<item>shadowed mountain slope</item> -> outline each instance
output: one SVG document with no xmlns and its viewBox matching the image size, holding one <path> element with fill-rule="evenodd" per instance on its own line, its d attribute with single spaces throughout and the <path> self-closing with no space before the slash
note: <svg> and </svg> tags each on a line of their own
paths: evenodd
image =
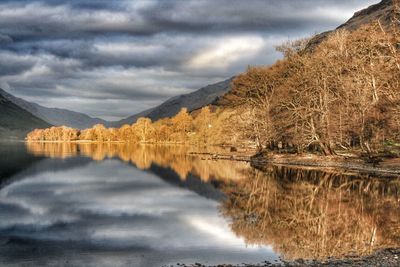
<svg viewBox="0 0 400 267">
<path fill-rule="evenodd" d="M 14 103 L 0 95 L 0 139 L 23 139 L 27 133 L 36 128 L 46 128 L 51 126 L 50 124 L 37 117 L 25 110 L 14 104 Z"/>
<path fill-rule="evenodd" d="M 162 118 L 171 117 L 175 115 L 184 107 L 188 108 L 189 111 L 192 111 L 213 103 L 220 97 L 227 93 L 231 89 L 230 85 L 233 78 L 214 84 L 204 87 L 194 92 L 187 94 L 174 97 L 168 100 L 160 105 L 156 107 L 142 112 L 117 122 L 111 123 L 112 125 L 117 127 L 126 124 L 131 124 L 135 122 L 138 118 L 142 117 L 146 117 L 150 118 L 154 121 Z"/>
<path fill-rule="evenodd" d="M 3 98 L 7 99 L 16 105 L 32 114 L 37 117 L 50 124 L 57 126 L 66 126 L 80 129 L 89 128 L 96 124 L 106 124 L 107 121 L 100 119 L 91 117 L 85 114 L 64 109 L 54 108 L 48 108 L 35 103 L 29 102 L 20 98 L 14 96 L 1 89 L 0 90 L 0 94 Z"/>
</svg>

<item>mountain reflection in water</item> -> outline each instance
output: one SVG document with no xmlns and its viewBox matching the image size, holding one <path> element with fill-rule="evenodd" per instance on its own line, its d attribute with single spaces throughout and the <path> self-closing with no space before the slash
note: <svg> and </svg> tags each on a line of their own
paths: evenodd
<svg viewBox="0 0 400 267">
<path fill-rule="evenodd" d="M 127 182 L 128 176 L 136 173 L 128 174 L 128 169 L 120 169 L 116 163 L 110 163 L 108 159 L 116 159 L 134 166 L 142 172 L 154 174 L 168 184 L 181 187 L 197 194 L 201 199 L 175 193 L 171 201 L 154 202 L 147 199 L 141 207 L 147 212 L 135 210 L 138 206 L 132 203 L 143 201 L 151 192 L 147 190 L 159 184 L 144 184 L 141 179 L 112 189 L 113 195 L 93 195 L 94 201 L 90 197 L 90 192 L 86 192 L 88 198 L 77 197 L 78 205 L 90 203 L 100 210 L 108 208 L 107 214 L 120 213 L 120 217 L 112 225 L 119 225 L 125 230 L 106 229 L 106 224 L 112 219 L 93 214 L 92 206 L 87 207 L 91 212 L 86 217 L 91 217 L 109 232 L 97 229 L 103 236 L 94 236 L 106 240 L 111 237 L 128 239 L 131 233 L 139 245 L 156 249 L 178 246 L 190 247 L 190 245 L 209 246 L 209 250 L 195 250 L 190 253 L 182 251 L 165 261 L 155 261 L 164 263 L 183 262 L 178 259 L 185 259 L 192 263 L 197 260 L 203 263 L 257 263 L 263 260 L 276 260 L 278 255 L 286 260 L 297 259 L 322 259 L 352 255 L 367 255 L 377 249 L 389 247 L 400 247 L 400 180 L 331 171 L 327 172 L 272 166 L 268 166 L 262 171 L 254 169 L 245 163 L 230 161 L 215 161 L 203 156 L 190 155 L 190 151 L 205 152 L 196 148 L 181 146 L 139 146 L 120 144 L 27 143 L 27 150 L 36 157 L 68 160 L 83 156 L 101 164 L 90 171 L 85 169 L 87 177 L 79 182 L 83 188 L 85 183 L 94 183 L 95 188 L 108 187 L 112 182 L 109 173 L 115 173 L 116 178 Z M 179 233 L 174 225 L 171 235 L 159 230 L 151 234 L 152 217 L 161 215 L 165 227 L 170 225 L 163 216 L 164 209 L 172 209 L 167 218 L 183 229 Z M 183 219 L 202 232 L 221 238 L 218 244 L 212 239 L 204 239 L 201 235 L 193 234 L 186 224 L 181 225 L 179 215 L 187 212 Z M 128 216 L 132 210 L 140 215 L 139 222 Z M 58 182 L 70 175 L 79 175 L 70 171 L 64 173 Z M 163 224 L 153 222 L 154 229 L 163 229 Z M 218 201 L 213 204 L 204 202 L 203 198 Z M 168 189 L 154 194 L 157 200 L 160 196 Z M 120 207 L 116 203 L 122 200 L 129 200 Z M 154 248 L 157 239 L 165 243 Z M 166 254 L 159 253 L 157 257 L 168 258 Z M 233 243 L 237 253 L 230 253 Z M 147 235 L 134 236 L 143 230 Z M 249 247 L 239 249 L 241 242 Z M 133 192 L 143 197 L 128 196 Z M 216 211 L 215 215 L 208 214 L 212 209 Z M 62 203 L 72 204 L 63 199 Z M 62 213 L 68 219 L 75 220 Z"/>
</svg>

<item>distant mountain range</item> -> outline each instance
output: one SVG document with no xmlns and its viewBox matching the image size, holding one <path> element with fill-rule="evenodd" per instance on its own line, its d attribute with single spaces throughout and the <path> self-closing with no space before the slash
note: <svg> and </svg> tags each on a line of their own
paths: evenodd
<svg viewBox="0 0 400 267">
<path fill-rule="evenodd" d="M 32 128 L 42 128 L 50 126 L 48 125 L 60 126 L 62 125 L 79 129 L 89 128 L 96 124 L 102 124 L 111 127 L 119 127 L 125 124 L 134 124 L 139 117 L 147 117 L 155 120 L 176 115 L 182 107 L 187 107 L 190 112 L 212 103 L 230 90 L 232 78 L 225 81 L 210 85 L 191 93 L 174 97 L 170 99 L 158 106 L 134 115 L 122 120 L 113 122 L 108 121 L 97 118 L 93 118 L 85 114 L 64 109 L 54 108 L 48 108 L 35 103 L 29 102 L 23 99 L 13 96 L 0 88 L 0 95 L 1 99 L 6 100 L 16 108 L 23 111 L 28 114 L 33 118 L 39 119 L 48 124 L 37 124 L 37 126 Z M 6 121 L 13 121 L 9 117 Z"/>
<path fill-rule="evenodd" d="M 35 103 L 29 102 L 20 98 L 14 96 L 1 89 L 0 90 L 0 96 L 6 99 L 35 116 L 50 124 L 57 126 L 62 126 L 62 125 L 80 129 L 89 128 L 94 125 L 99 123 L 103 124 L 107 124 L 108 122 L 104 120 L 96 118 L 93 118 L 85 114 L 64 109 L 54 108 L 48 108 Z"/>
<path fill-rule="evenodd" d="M 35 116 L 31 113 L 20 107 L 1 95 L 0 96 L 0 139 L 23 139 L 27 133 L 36 128 L 46 128 L 51 126 L 50 124 L 39 118 Z"/>
</svg>

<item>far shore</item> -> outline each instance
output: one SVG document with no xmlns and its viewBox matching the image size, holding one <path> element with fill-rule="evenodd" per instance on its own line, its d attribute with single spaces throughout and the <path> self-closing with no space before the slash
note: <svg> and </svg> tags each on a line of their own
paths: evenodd
<svg viewBox="0 0 400 267">
<path fill-rule="evenodd" d="M 106 141 L 102 142 L 90 140 L 81 140 L 61 141 L 45 141 L 29 140 L 25 140 L 22 142 L 29 143 L 46 143 L 63 144 L 63 143 L 67 144 L 71 143 L 76 144 L 124 144 L 146 145 L 183 145 L 194 146 L 193 144 L 181 143 L 166 142 L 160 143 L 150 143 L 152 142 L 144 143 L 139 143 L 120 141 Z"/>
<path fill-rule="evenodd" d="M 65 143 L 87 143 L 102 144 L 106 144 L 110 143 L 115 144 L 128 144 L 127 142 L 119 141 L 113 141 L 101 142 L 89 140 L 80 140 L 62 141 L 39 141 L 33 140 L 35 141 L 29 140 L 25 140 L 22 142 L 29 143 L 52 143 L 56 144 Z"/>
</svg>

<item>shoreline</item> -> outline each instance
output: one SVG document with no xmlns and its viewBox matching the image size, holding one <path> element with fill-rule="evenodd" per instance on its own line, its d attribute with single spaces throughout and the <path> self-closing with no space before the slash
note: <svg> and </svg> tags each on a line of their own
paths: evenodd
<svg viewBox="0 0 400 267">
<path fill-rule="evenodd" d="M 400 177 L 400 158 L 392 158 L 383 160 L 377 164 L 372 163 L 368 163 L 359 157 L 333 156 L 323 156 L 312 154 L 277 154 L 271 153 L 267 155 L 255 155 L 243 153 L 230 153 L 224 154 L 208 152 L 204 153 L 190 152 L 189 155 L 206 156 L 208 160 L 227 160 L 245 162 L 250 163 L 252 167 L 262 170 L 269 165 L 287 166 L 292 167 L 313 170 L 337 170 L 378 175 L 388 177 Z"/>
<path fill-rule="evenodd" d="M 318 170 L 338 170 L 392 177 L 400 177 L 400 158 L 383 158 L 378 162 L 367 162 L 359 156 L 355 155 L 347 155 L 325 156 L 310 153 L 300 154 L 276 153 L 262 153 L 254 155 L 257 152 L 252 148 L 244 148 L 237 151 L 224 153 L 218 152 L 200 152 L 192 151 L 187 154 L 191 156 L 204 156 L 202 159 L 215 160 L 226 160 L 242 162 L 248 162 L 253 167 L 262 170 L 269 164 L 287 166 L 298 168 L 302 168 Z M 64 144 L 132 144 L 126 142 L 120 141 L 100 142 L 87 140 L 61 141 L 31 141 L 25 140 L 24 143 L 41 143 Z M 195 148 L 199 146 L 179 143 L 141 143 L 137 145 L 178 146 L 186 146 Z M 215 148 L 228 148 L 220 146 L 208 146 L 207 148 L 211 151 Z"/>
<path fill-rule="evenodd" d="M 339 169 L 345 171 L 350 171 L 362 173 L 374 174 L 384 176 L 391 176 L 400 177 L 400 158 L 385 159 L 376 164 L 372 163 L 368 163 L 359 157 L 329 156 L 322 156 L 311 154 L 298 155 L 294 154 L 271 154 L 267 156 L 263 155 L 258 155 L 250 157 L 250 162 L 252 166 L 261 170 L 268 164 L 281 165 L 313 169 Z"/>
<path fill-rule="evenodd" d="M 62 144 L 102 144 L 100 145 L 107 144 L 116 144 L 137 145 L 158 145 L 163 146 L 161 145 L 169 146 L 173 145 L 180 146 L 197 146 L 196 144 L 192 144 L 181 142 L 158 142 L 160 143 L 154 142 L 136 142 L 116 141 L 107 141 L 99 142 L 101 141 L 83 140 L 59 141 L 47 141 L 27 140 L 19 140 L 19 142 L 28 143 L 41 143 Z"/>
<path fill-rule="evenodd" d="M 197 263 L 190 265 L 178 264 L 174 266 L 189 267 L 316 267 L 320 266 L 331 267 L 348 266 L 365 267 L 363 266 L 372 267 L 380 266 L 385 267 L 396 267 L 400 266 L 400 249 L 389 248 L 387 249 L 379 250 L 368 256 L 358 257 L 346 257 L 342 259 L 312 260 L 305 260 L 301 259 L 290 261 L 284 261 L 283 259 L 281 263 L 274 263 L 266 261 L 258 264 L 250 264 L 234 265 L 228 264 L 208 265 L 204 265 Z"/>
</svg>

